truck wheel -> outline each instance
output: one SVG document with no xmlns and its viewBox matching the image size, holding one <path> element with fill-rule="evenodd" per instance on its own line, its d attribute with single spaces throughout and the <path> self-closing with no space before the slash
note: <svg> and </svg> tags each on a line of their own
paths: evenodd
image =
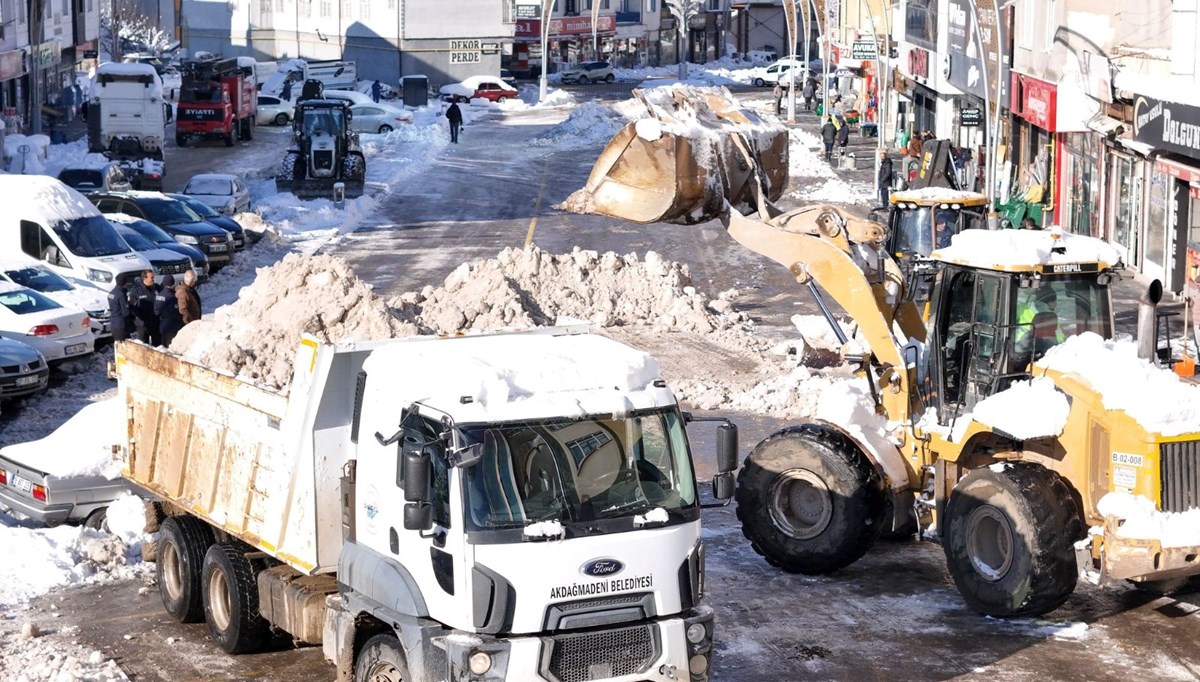
<svg viewBox="0 0 1200 682">
<path fill-rule="evenodd" d="M 976 611 L 996 617 L 1041 615 L 1062 605 L 1076 588 L 1077 570 L 1073 544 L 1085 533 L 1069 487 L 1057 473 L 1035 464 L 1017 463 L 974 469 L 955 486 L 946 505 L 943 534 L 943 547 L 950 572 L 963 599 Z"/>
<path fill-rule="evenodd" d="M 157 550 L 156 575 L 160 593 L 165 609 L 171 617 L 180 622 L 198 622 L 204 617 L 204 610 L 201 594 L 201 574 L 207 549 L 214 542 L 211 529 L 200 520 L 189 516 L 172 516 L 162 522 Z"/>
<path fill-rule="evenodd" d="M 390 634 L 380 634 L 372 637 L 365 643 L 354 666 L 354 682 L 405 682 L 410 680 L 402 647 L 396 637 Z"/>
<path fill-rule="evenodd" d="M 177 146 L 184 149 L 187 145 L 187 136 L 183 135 L 179 135 L 177 134 L 175 138 Z"/>
<path fill-rule="evenodd" d="M 259 612 L 259 598 L 254 567 L 239 546 L 232 543 L 220 543 L 210 546 L 205 556 L 202 576 L 204 614 L 211 636 L 225 652 L 232 654 L 248 653 L 262 649 L 269 633 L 269 625 Z"/>
<path fill-rule="evenodd" d="M 233 147 L 235 139 L 234 138 L 234 131 L 231 129 L 224 139 L 224 143 L 226 147 Z"/>
<path fill-rule="evenodd" d="M 836 432 L 813 425 L 787 428 L 767 438 L 749 454 L 739 475 L 736 493 L 737 515 L 742 524 L 743 533 L 751 542 L 753 549 L 770 563 L 787 571 L 808 574 L 825 574 L 849 565 L 865 554 L 879 535 L 886 508 L 886 497 L 881 479 L 871 464 L 852 442 Z"/>
<path fill-rule="evenodd" d="M 280 126 L 286 126 L 289 121 L 287 114 L 281 112 L 276 115 L 274 119 L 275 125 Z"/>
</svg>

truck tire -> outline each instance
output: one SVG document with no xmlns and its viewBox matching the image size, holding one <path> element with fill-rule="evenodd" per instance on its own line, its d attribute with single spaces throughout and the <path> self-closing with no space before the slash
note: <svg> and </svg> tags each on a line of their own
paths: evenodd
<svg viewBox="0 0 1200 682">
<path fill-rule="evenodd" d="M 211 636 L 226 653 L 233 654 L 250 653 L 261 649 L 268 639 L 269 625 L 260 612 L 255 568 L 246 556 L 243 548 L 233 543 L 217 543 L 210 546 L 205 556 L 202 575 L 204 616 Z"/>
<path fill-rule="evenodd" d="M 201 582 L 205 554 L 214 541 L 211 529 L 203 522 L 192 516 L 172 516 L 162 522 L 157 550 L 156 574 L 160 595 L 167 613 L 180 623 L 199 622 L 204 616 Z"/>
<path fill-rule="evenodd" d="M 837 432 L 814 425 L 804 425 L 779 431 L 757 445 L 746 459 L 737 480 L 736 509 L 744 534 L 751 542 L 753 549 L 773 565 L 790 572 L 809 574 L 825 574 L 847 566 L 863 556 L 879 536 L 886 507 L 886 496 L 880 476 L 854 443 Z"/>
<path fill-rule="evenodd" d="M 943 547 L 949 570 L 961 595 L 971 608 L 993 617 L 1013 617 L 1045 614 L 1063 604 L 1075 589 L 1078 574 L 1073 544 L 1085 534 L 1070 487 L 1057 473 L 1035 464 L 1020 462 L 974 469 L 955 486 L 946 505 L 943 534 Z"/>
<path fill-rule="evenodd" d="M 231 129 L 224 139 L 224 144 L 226 147 L 230 147 L 234 146 L 235 138 L 235 132 L 231 127 Z"/>
<path fill-rule="evenodd" d="M 363 646 L 354 665 L 354 682 L 407 682 L 411 679 L 408 673 L 404 652 L 397 638 L 391 634 L 379 634 L 370 638 Z"/>
<path fill-rule="evenodd" d="M 365 177 L 365 159 L 361 154 L 349 153 L 343 159 L 343 166 L 342 171 L 343 179 L 350 181 L 362 181 Z"/>
<path fill-rule="evenodd" d="M 286 126 L 289 121 L 288 117 L 286 113 L 280 112 L 275 116 L 274 120 L 274 124 L 278 126 Z"/>
<path fill-rule="evenodd" d="M 180 148 L 186 148 L 188 139 L 186 135 L 177 134 L 175 138 L 176 144 Z"/>
</svg>

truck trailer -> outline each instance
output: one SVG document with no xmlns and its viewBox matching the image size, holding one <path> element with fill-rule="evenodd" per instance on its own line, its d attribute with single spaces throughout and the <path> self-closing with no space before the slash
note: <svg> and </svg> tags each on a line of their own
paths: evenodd
<svg viewBox="0 0 1200 682">
<path fill-rule="evenodd" d="M 205 620 L 215 641 L 228 653 L 251 653 L 263 645 L 273 627 L 306 644 L 320 644 L 342 680 L 708 680 L 711 662 L 714 614 L 703 604 L 704 560 L 698 488 L 684 425 L 695 420 L 681 411 L 651 357 L 622 344 L 570 327 L 497 334 L 330 344 L 305 336 L 296 353 L 289 392 L 274 392 L 137 343 L 117 343 L 115 368 L 128 419 L 128 440 L 115 448 L 126 479 L 153 502 L 159 592 L 168 614 L 182 622 Z M 732 496 L 737 427 L 720 418 L 713 497 L 726 501 Z"/>
</svg>

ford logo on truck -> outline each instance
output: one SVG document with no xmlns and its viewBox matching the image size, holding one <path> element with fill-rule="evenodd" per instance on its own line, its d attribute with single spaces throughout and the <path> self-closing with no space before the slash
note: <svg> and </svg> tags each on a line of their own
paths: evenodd
<svg viewBox="0 0 1200 682">
<path fill-rule="evenodd" d="M 624 569 L 624 564 L 618 560 L 610 558 L 598 558 L 589 561 L 582 565 L 581 570 L 583 574 L 595 577 L 603 577 L 617 574 Z"/>
</svg>

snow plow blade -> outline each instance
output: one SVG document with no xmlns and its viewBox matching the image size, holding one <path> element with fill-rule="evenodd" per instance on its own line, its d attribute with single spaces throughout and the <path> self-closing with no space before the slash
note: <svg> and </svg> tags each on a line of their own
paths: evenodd
<svg viewBox="0 0 1200 682">
<path fill-rule="evenodd" d="M 340 182 L 345 185 L 345 198 L 354 198 L 362 196 L 364 192 L 364 182 L 358 181 L 317 179 L 297 180 L 285 180 L 276 178 L 276 188 L 278 193 L 291 193 L 301 199 L 325 198 L 336 199 L 334 188 L 335 183 Z"/>
<path fill-rule="evenodd" d="M 639 223 L 667 222 L 693 225 L 720 217 L 725 205 L 759 207 L 763 199 L 776 201 L 786 186 L 788 171 L 788 134 L 786 128 L 742 107 L 726 89 L 675 86 L 633 91 L 633 95 L 647 108 L 650 116 L 626 125 L 608 144 L 595 163 L 586 185 L 557 207 L 575 213 L 598 214 Z"/>
</svg>

